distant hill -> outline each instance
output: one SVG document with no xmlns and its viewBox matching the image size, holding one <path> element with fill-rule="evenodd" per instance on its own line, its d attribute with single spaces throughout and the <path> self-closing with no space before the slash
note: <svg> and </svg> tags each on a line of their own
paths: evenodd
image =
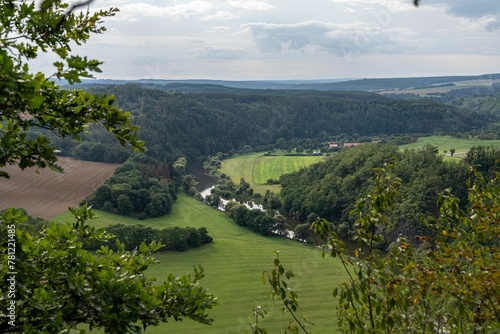
<svg viewBox="0 0 500 334">
<path fill-rule="evenodd" d="M 128 84 L 91 88 L 94 93 L 115 94 L 119 106 L 132 113 L 135 122 L 141 129 L 141 139 L 145 140 L 150 156 L 173 161 L 182 155 L 191 160 L 219 153 L 234 153 L 249 147 L 264 151 L 272 148 L 281 137 L 286 141 L 296 141 L 293 145 L 305 148 L 317 148 L 320 142 L 340 137 L 352 136 L 388 136 L 412 133 L 426 134 L 464 132 L 479 128 L 496 119 L 491 116 L 461 111 L 454 107 L 430 100 L 399 100 L 368 92 L 275 90 L 259 90 L 241 89 L 212 85 L 204 85 L 205 90 L 220 87 L 231 92 L 208 93 L 176 92 L 154 89 Z M 70 153 L 72 148 L 65 148 Z"/>
<path fill-rule="evenodd" d="M 472 85 L 482 81 L 500 80 L 500 74 L 483 74 L 485 75 L 467 76 L 448 76 L 426 77 L 386 78 L 344 79 L 318 80 L 281 80 L 247 81 L 205 80 L 206 79 L 180 80 L 144 79 L 134 80 L 114 80 L 110 79 L 88 80 L 84 80 L 81 85 L 84 86 L 99 86 L 131 84 L 137 84 L 144 87 L 166 90 L 190 92 L 228 92 L 232 89 L 277 90 L 295 90 L 344 91 L 367 91 L 400 90 L 429 87 L 457 82 L 466 82 L 470 81 Z"/>
</svg>

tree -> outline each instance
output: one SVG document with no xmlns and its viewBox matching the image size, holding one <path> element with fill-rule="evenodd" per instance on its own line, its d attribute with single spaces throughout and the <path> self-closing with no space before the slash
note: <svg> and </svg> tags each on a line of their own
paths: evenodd
<svg viewBox="0 0 500 334">
<path fill-rule="evenodd" d="M 375 184 L 370 193 L 359 200 L 351 214 L 357 217 L 356 222 L 357 232 L 355 236 L 358 246 L 353 255 L 346 253 L 344 245 L 328 221 L 319 218 L 313 225 L 314 231 L 327 241 L 324 252 L 340 259 L 350 280 L 333 289 L 333 296 L 338 298 L 337 319 L 342 333 L 376 334 L 381 333 L 499 333 L 500 326 L 500 244 L 500 173 L 487 183 L 482 175 L 474 170 L 469 185 L 469 205 L 463 209 L 458 206 L 458 199 L 445 190 L 439 201 L 439 218 L 429 217 L 424 221 L 434 232 L 434 236 L 417 236 L 420 243 L 417 248 L 404 238 L 399 238 L 390 246 L 387 254 L 379 255 L 374 246 L 384 241 L 378 231 L 390 222 L 387 213 L 393 209 L 398 197 L 401 180 L 393 175 L 394 166 L 389 165 L 376 171 Z M 289 288 L 283 276 L 289 279 L 294 276 L 276 258 L 273 273 L 267 275 L 272 287 L 272 296 L 278 295 L 297 325 L 292 332 L 307 331 L 304 325 L 306 319 L 299 319 L 296 314 L 298 304 L 297 293 Z M 252 328 L 254 333 L 266 332 L 258 327 L 258 316 Z M 262 310 L 258 315 L 263 318 Z"/>
<path fill-rule="evenodd" d="M 144 144 L 138 140 L 137 127 L 130 122 L 130 114 L 116 107 L 114 96 L 94 95 L 79 89 L 62 89 L 53 79 L 65 80 L 71 84 L 80 82 L 82 77 L 92 78 L 92 72 L 100 72 L 100 62 L 72 54 L 72 44 L 80 45 L 86 42 L 93 33 L 102 33 L 105 29 L 102 25 L 102 18 L 113 16 L 118 11 L 115 7 L 93 13 L 88 9 L 75 13 L 76 8 L 60 0 L 44 0 L 38 7 L 37 2 L 25 1 L 16 2 L 7 0 L 0 2 L 0 168 L 10 165 L 17 165 L 22 169 L 34 166 L 41 168 L 48 167 L 57 170 L 62 170 L 56 163 L 55 149 L 46 135 L 27 136 L 32 129 L 45 129 L 61 137 L 73 136 L 79 140 L 79 134 L 86 130 L 90 123 L 100 123 L 118 139 L 121 144 L 130 144 L 139 150 Z M 32 73 L 29 68 L 29 61 L 37 57 L 40 52 L 51 52 L 59 58 L 54 64 L 54 73 L 47 77 L 42 72 Z M 0 170 L 0 176 L 8 177 L 7 173 Z"/>
<path fill-rule="evenodd" d="M 111 235 L 102 230 L 89 226 L 85 221 L 96 217 L 87 207 L 71 210 L 76 219 L 75 223 L 60 224 L 53 222 L 43 228 L 40 233 L 32 234 L 20 225 L 28 217 L 20 210 L 8 209 L 0 217 L 0 250 L 2 258 L 0 277 L 3 282 L 0 286 L 0 306 L 2 310 L 0 325 L 0 333 L 67 333 L 70 329 L 103 328 L 105 333 L 140 333 L 142 327 L 155 326 L 172 318 L 176 320 L 187 318 L 206 324 L 212 323 L 206 312 L 217 304 L 217 299 L 198 284 L 203 275 L 202 268 L 195 269 L 194 276 L 179 276 L 169 275 L 163 283 L 158 283 L 144 274 L 150 265 L 157 263 L 152 254 L 161 247 L 159 243 L 142 244 L 132 252 L 126 252 L 124 244 L 118 243 L 116 253 L 104 245 L 95 253 L 84 250 L 84 245 L 110 239 Z"/>
<path fill-rule="evenodd" d="M 0 215 L 0 295 L 0 333 L 63 333 L 87 325 L 90 329 L 101 328 L 107 333 L 137 333 L 148 326 L 155 326 L 170 319 L 180 320 L 185 317 L 208 325 L 211 321 L 206 312 L 216 304 L 216 298 L 198 285 L 204 270 L 195 268 L 194 277 L 169 275 L 161 285 L 143 275 L 150 265 L 157 262 L 151 255 L 161 247 L 159 243 L 143 244 L 133 252 L 125 252 L 123 244 L 118 243 L 116 253 L 103 246 L 96 254 L 82 249 L 86 243 L 110 239 L 110 235 L 87 225 L 86 221 L 95 217 L 88 207 L 71 210 L 77 222 L 64 224 L 53 223 L 32 234 L 20 225 L 29 218 L 20 210 L 8 209 Z M 71 5 L 60 0 L 28 1 L 1 0 L 0 5 L 0 168 L 10 165 L 16 165 L 23 169 L 28 167 L 49 168 L 60 171 L 53 145 L 41 129 L 62 137 L 72 136 L 77 139 L 93 123 L 101 123 L 123 145 L 129 144 L 140 151 L 144 143 L 138 139 L 138 127 L 132 124 L 129 114 L 115 106 L 115 97 L 107 95 L 94 95 L 79 89 L 62 89 L 53 79 L 64 80 L 71 84 L 78 83 L 82 77 L 92 77 L 92 72 L 99 72 L 100 62 L 72 54 L 71 46 L 84 44 L 93 33 L 103 33 L 102 19 L 114 15 L 118 10 L 114 8 L 92 12 L 87 8 L 80 12 L 80 8 L 90 4 L 92 0 Z M 51 75 L 30 72 L 29 62 L 42 52 L 50 52 L 58 57 Z M 0 177 L 9 177 L 5 171 L 0 170 Z"/>
<path fill-rule="evenodd" d="M 453 156 L 456 151 L 456 149 L 455 148 L 451 148 L 450 151 L 450 156 L 453 157 Z"/>
</svg>

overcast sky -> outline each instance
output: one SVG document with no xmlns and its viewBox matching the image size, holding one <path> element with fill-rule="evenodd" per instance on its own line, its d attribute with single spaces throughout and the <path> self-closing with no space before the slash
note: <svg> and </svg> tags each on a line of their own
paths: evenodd
<svg viewBox="0 0 500 334">
<path fill-rule="evenodd" d="M 143 0 L 97 0 L 91 5 L 95 8 L 119 7 L 120 11 L 115 18 L 106 19 L 107 32 L 94 37 L 77 52 L 105 61 L 99 78 L 202 79 L 249 80 L 274 79 L 323 79 L 456 75 L 474 75 L 500 72 L 500 0 L 422 0 L 419 7 L 414 6 L 412 0 Z"/>
</svg>

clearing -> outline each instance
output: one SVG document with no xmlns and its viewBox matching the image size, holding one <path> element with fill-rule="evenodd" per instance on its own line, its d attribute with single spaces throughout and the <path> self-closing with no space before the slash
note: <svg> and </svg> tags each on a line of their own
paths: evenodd
<svg viewBox="0 0 500 334">
<path fill-rule="evenodd" d="M 398 146 L 402 149 L 421 149 L 425 144 L 430 144 L 438 148 L 440 154 L 444 154 L 447 159 L 459 159 L 464 157 L 465 155 L 472 147 L 481 145 L 484 146 L 492 146 L 500 149 L 500 140 L 489 140 L 469 139 L 455 138 L 451 136 L 429 136 L 427 137 L 420 137 L 416 143 L 414 143 Z M 453 148 L 456 150 L 452 158 L 449 150 Z"/>
<path fill-rule="evenodd" d="M 64 169 L 64 173 L 58 173 L 47 168 L 43 169 L 29 168 L 24 170 L 12 165 L 1 169 L 9 173 L 11 179 L 0 178 L 0 210 L 10 207 L 24 208 L 31 215 L 47 219 L 51 218 L 66 211 L 70 207 L 78 206 L 80 202 L 111 176 L 119 164 L 111 164 L 76 160 L 68 157 L 58 157 L 58 164 Z"/>
<path fill-rule="evenodd" d="M 266 156 L 263 152 L 245 155 L 239 155 L 222 161 L 221 172 L 229 175 L 235 184 L 239 184 L 241 178 L 248 182 L 255 192 L 263 194 L 268 190 L 278 194 L 280 190 L 279 185 L 267 185 L 265 184 L 268 179 L 273 179 L 277 180 L 281 175 L 299 170 L 312 164 L 323 160 L 325 156 L 285 156 L 281 155 L 273 156 Z"/>
</svg>

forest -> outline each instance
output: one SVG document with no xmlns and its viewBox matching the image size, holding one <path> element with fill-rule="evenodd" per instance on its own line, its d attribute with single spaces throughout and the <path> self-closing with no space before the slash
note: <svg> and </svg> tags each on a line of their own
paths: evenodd
<svg viewBox="0 0 500 334">
<path fill-rule="evenodd" d="M 332 156 L 324 162 L 291 174 L 283 175 L 280 180 L 281 188 L 282 210 L 300 221 L 312 223 L 319 217 L 327 219 L 332 225 L 337 234 L 345 239 L 352 239 L 356 231 L 355 218 L 351 214 L 357 199 L 366 194 L 373 185 L 374 170 L 391 161 L 396 167 L 393 174 L 401 179 L 400 195 L 392 211 L 388 214 L 389 224 L 378 232 L 384 236 L 384 242 L 377 246 L 385 249 L 401 235 L 415 241 L 417 236 L 429 236 L 433 233 L 422 221 L 422 217 L 439 216 L 436 204 L 443 191 L 448 188 L 459 200 L 462 208 L 468 207 L 467 181 L 471 176 L 470 167 L 474 166 L 487 178 L 492 178 L 498 170 L 498 162 L 500 158 L 500 150 L 483 146 L 473 147 L 462 161 L 444 161 L 443 156 L 436 153 L 438 148 L 428 145 L 418 150 L 400 151 L 397 146 L 374 144 L 368 144 Z"/>
<path fill-rule="evenodd" d="M 460 108 L 450 103 L 445 104 L 428 99 L 417 99 L 409 100 L 389 98 L 377 94 L 365 92 L 281 91 L 233 89 L 226 93 L 188 93 L 145 88 L 138 85 L 127 84 L 103 87 L 89 87 L 90 91 L 101 94 L 112 94 L 116 97 L 118 105 L 132 114 L 134 122 L 141 128 L 140 136 L 147 144 L 147 155 L 172 162 L 183 155 L 190 161 L 221 153 L 234 154 L 246 147 L 256 151 L 264 151 L 275 147 L 278 139 L 297 142 L 316 141 L 326 142 L 348 137 L 356 139 L 360 137 L 388 137 L 409 134 L 464 133 L 480 129 L 498 120 L 499 114 L 479 112 L 474 108 Z M 111 136 L 96 126 L 89 135 L 82 135 L 82 141 L 60 141 L 56 136 L 51 137 L 62 154 L 92 160 L 103 160 L 103 156 L 112 162 L 123 162 L 124 154 Z"/>
</svg>

